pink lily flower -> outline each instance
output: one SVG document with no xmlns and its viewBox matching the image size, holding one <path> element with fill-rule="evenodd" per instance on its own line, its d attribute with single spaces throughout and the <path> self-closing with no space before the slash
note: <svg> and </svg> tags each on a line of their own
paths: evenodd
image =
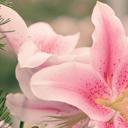
<svg viewBox="0 0 128 128">
<path fill-rule="evenodd" d="M 56 34 L 53 30 L 49 24 L 42 22 L 36 23 L 28 27 L 28 28 L 23 20 L 19 15 L 19 14 L 12 9 L 3 5 L 0 5 L 0 12 L 1 18 L 3 18 L 5 20 L 9 19 L 12 20 L 8 23 L 0 26 L 0 31 L 10 31 L 15 30 L 15 32 L 7 33 L 2 33 L 8 36 L 6 38 L 14 50 L 18 57 L 18 60 L 21 68 L 25 67 L 34 68 L 43 64 L 44 64 L 43 67 L 56 64 L 61 56 L 68 55 L 73 51 L 78 41 L 79 37 L 79 33 L 74 35 L 68 36 L 64 36 Z"/>
<path fill-rule="evenodd" d="M 83 111 L 83 113 L 87 114 L 92 120 L 96 121 L 94 128 L 128 128 L 128 44 L 123 27 L 119 19 L 115 15 L 112 9 L 108 5 L 98 2 L 97 3 L 93 11 L 92 17 L 92 21 L 95 26 L 95 30 L 92 37 L 94 43 L 91 49 L 91 56 L 92 66 L 85 64 L 72 62 L 46 68 L 40 71 L 33 75 L 32 79 L 30 81 L 31 89 L 35 96 L 42 100 L 53 101 L 58 101 L 67 103 L 72 105 Z M 88 126 L 93 124 L 89 122 Z M 81 119 L 84 120 L 84 118 Z"/>
<path fill-rule="evenodd" d="M 86 118 L 87 124 L 89 120 L 88 116 L 75 107 L 71 105 L 65 103 L 53 101 L 47 101 L 41 100 L 35 96 L 31 90 L 30 85 L 30 80 L 33 74 L 42 69 L 40 67 L 34 68 L 24 68 L 20 69 L 19 63 L 16 68 L 16 77 L 19 83 L 21 89 L 24 94 L 16 93 L 18 94 L 11 94 L 7 95 L 6 105 L 10 110 L 11 114 L 15 115 L 21 121 L 22 121 L 33 124 L 39 124 L 39 123 L 43 124 L 47 124 L 47 128 L 50 128 L 62 123 L 66 122 L 70 120 L 70 126 L 74 126 L 83 125 L 83 123 L 76 124 L 81 116 L 85 116 Z M 77 55 L 80 51 L 82 54 L 83 49 L 84 49 L 84 53 L 74 59 L 74 61 L 81 62 L 82 62 L 81 57 L 82 56 L 87 57 L 84 62 L 84 63 L 89 62 L 90 64 L 89 53 L 90 49 L 86 48 L 86 52 L 85 53 L 85 48 L 80 48 L 76 49 L 75 49 L 72 54 L 76 54 Z M 49 122 L 49 121 L 54 119 L 52 117 L 53 117 L 63 117 L 67 116 L 66 119 L 60 118 L 59 122 Z M 63 60 L 64 62 L 61 61 L 61 63 L 63 63 L 68 60 Z M 74 117 L 76 114 L 79 118 Z M 51 118 L 48 116 L 52 116 Z M 35 115 L 36 113 L 36 117 Z M 73 118 L 73 122 L 72 120 Z"/>
<path fill-rule="evenodd" d="M 15 94 L 11 94 L 7 95 L 6 105 L 10 110 L 11 114 L 15 115 L 21 121 L 22 121 L 33 124 L 37 124 L 39 123 L 44 124 L 48 124 L 47 128 L 50 128 L 62 123 L 66 122 L 70 124 L 71 127 L 73 124 L 73 128 L 77 127 L 79 124 L 79 126 L 86 125 L 86 124 L 83 124 L 83 122 L 76 124 L 82 116 L 86 117 L 86 123 L 88 123 L 89 119 L 88 116 L 75 107 L 71 105 L 65 103 L 53 101 L 47 101 L 41 100 L 35 96 L 31 90 L 30 85 L 30 80 L 33 74 L 34 75 L 37 71 L 41 70 L 41 67 L 32 68 L 24 68 L 20 69 L 20 65 L 18 64 L 16 68 L 16 77 L 19 83 L 21 89 L 24 94 L 18 94 L 20 93 Z M 89 53 L 90 49 L 88 48 L 77 48 L 72 52 L 73 56 L 83 52 L 84 50 L 84 54 L 82 54 L 79 56 L 75 57 L 73 61 L 77 62 L 86 63 L 90 64 L 90 58 Z M 71 61 L 70 56 L 66 57 L 63 56 L 60 60 L 58 64 L 66 62 Z M 53 120 L 53 118 L 48 118 L 49 116 L 56 117 L 61 117 L 63 116 L 62 120 L 61 118 L 60 118 L 59 122 L 49 122 L 46 120 Z M 79 118 L 77 118 L 75 116 L 76 114 Z M 82 58 L 84 55 L 85 59 Z M 66 119 L 63 117 L 68 116 L 66 118 Z M 37 114 L 36 115 L 36 116 L 33 115 Z M 66 121 L 71 121 L 69 122 Z M 64 125 L 66 124 L 61 124 Z M 68 59 L 69 57 L 69 61 Z"/>
<path fill-rule="evenodd" d="M 7 97 L 6 105 L 7 105 L 13 115 L 16 115 L 19 119 L 20 121 L 24 121 L 28 123 L 41 123 L 41 122 L 45 124 L 47 122 L 42 122 L 46 116 L 66 116 L 70 117 L 64 120 L 68 122 L 70 118 L 76 120 L 77 118 L 72 116 L 72 117 L 69 115 L 76 115 L 79 117 L 84 116 L 88 118 L 85 114 L 81 114 L 81 110 L 80 110 L 73 106 L 69 105 L 65 103 L 57 102 L 53 102 L 41 100 L 35 96 L 32 92 L 29 83 L 30 85 L 30 79 L 33 74 L 45 67 L 51 66 L 51 65 L 63 63 L 69 61 L 75 61 L 85 63 L 91 63 L 89 55 L 90 55 L 90 48 L 79 48 L 74 50 L 74 48 L 78 40 L 79 34 L 77 34 L 73 36 L 68 36 L 64 37 L 60 35 L 58 35 L 52 30 L 51 26 L 46 23 L 41 22 L 32 25 L 27 29 L 26 25 L 22 19 L 16 12 L 9 8 L 3 5 L 1 5 L 1 13 L 4 18 L 10 17 L 11 21 L 6 25 L 0 26 L 0 30 L 5 31 L 12 30 L 16 30 L 14 31 L 16 32 L 7 34 L 6 33 L 8 42 L 9 42 L 15 51 L 18 56 L 19 63 L 16 68 L 16 76 L 22 91 L 25 94 L 9 94 Z M 5 10 L 9 12 L 9 14 L 5 13 Z M 78 122 L 74 121 L 73 125 Z M 80 57 L 78 54 L 81 53 Z M 82 58 L 84 55 L 85 59 Z M 13 18 L 16 17 L 16 19 Z M 48 127 L 50 127 L 49 124 Z M 21 23 L 20 25 L 18 24 Z M 70 56 L 68 55 L 71 54 Z"/>
</svg>

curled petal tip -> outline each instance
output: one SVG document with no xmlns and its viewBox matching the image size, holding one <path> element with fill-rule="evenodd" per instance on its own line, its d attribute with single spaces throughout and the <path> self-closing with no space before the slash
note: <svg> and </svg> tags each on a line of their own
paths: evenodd
<svg viewBox="0 0 128 128">
<path fill-rule="evenodd" d="M 20 70 L 24 67 L 20 66 L 19 69 Z"/>
<path fill-rule="evenodd" d="M 98 4 L 101 2 L 97 1 L 97 5 Z"/>
<path fill-rule="evenodd" d="M 98 1 L 97 1 L 96 5 L 100 7 L 100 5 L 101 7 L 103 3 Z"/>
<path fill-rule="evenodd" d="M 73 36 L 76 37 L 77 41 L 79 40 L 80 36 L 80 32 L 78 32 Z"/>
<path fill-rule="evenodd" d="M 80 32 L 79 32 L 75 34 L 78 36 L 80 36 Z"/>
<path fill-rule="evenodd" d="M 71 36 L 74 37 L 78 40 L 79 40 L 80 36 L 80 32 L 78 32 L 75 34 Z"/>
</svg>

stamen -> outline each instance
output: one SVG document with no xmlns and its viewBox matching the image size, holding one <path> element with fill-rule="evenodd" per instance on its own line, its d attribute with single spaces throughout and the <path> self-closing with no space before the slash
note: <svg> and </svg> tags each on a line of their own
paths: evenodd
<svg viewBox="0 0 128 128">
<path fill-rule="evenodd" d="M 42 47 L 41 45 L 38 45 L 38 50 L 41 51 Z"/>
<path fill-rule="evenodd" d="M 109 126 L 109 125 L 113 120 L 113 118 L 111 119 L 107 122 L 107 126 Z"/>
<path fill-rule="evenodd" d="M 112 106 L 117 103 L 121 102 L 126 98 L 128 94 L 128 89 L 121 97 L 114 102 L 113 101 Z"/>
<path fill-rule="evenodd" d="M 86 119 L 86 116 L 81 116 L 83 117 L 76 118 L 72 120 L 67 121 L 56 126 L 61 126 L 57 128 L 65 128 L 66 126 L 71 127 L 75 125 L 79 122 L 83 120 L 85 117 L 86 120 L 84 121 L 87 123 L 89 119 L 89 118 Z M 85 123 L 85 125 L 86 125 L 86 124 Z M 83 127 L 83 126 L 82 125 L 82 127 Z"/>
<path fill-rule="evenodd" d="M 107 106 L 110 107 L 112 103 L 111 101 L 99 100 L 100 99 L 96 100 L 98 104 L 99 103 L 103 105 L 103 106 Z"/>
<path fill-rule="evenodd" d="M 69 127 L 71 127 L 75 125 L 80 122 L 80 128 L 84 128 L 87 123 L 88 123 L 89 119 L 89 118 L 85 113 L 81 112 L 82 113 L 72 114 L 74 115 L 62 116 L 47 116 L 53 118 L 56 120 L 52 120 L 42 121 L 43 122 L 59 122 L 57 123 L 59 124 L 55 126 L 58 128 L 64 128 L 68 126 Z M 62 123 L 58 123 L 60 122 L 62 122 Z"/>
<path fill-rule="evenodd" d="M 109 78 L 107 76 L 107 83 L 109 86 Z"/>
<path fill-rule="evenodd" d="M 123 93 L 121 97 L 117 99 L 114 103 L 111 104 L 111 108 L 112 108 L 117 111 L 119 111 L 122 116 L 127 120 L 128 120 L 128 111 L 127 113 L 128 109 L 127 110 L 128 103 L 128 99 L 127 98 L 128 94 L 128 90 L 126 90 L 125 93 Z"/>
</svg>

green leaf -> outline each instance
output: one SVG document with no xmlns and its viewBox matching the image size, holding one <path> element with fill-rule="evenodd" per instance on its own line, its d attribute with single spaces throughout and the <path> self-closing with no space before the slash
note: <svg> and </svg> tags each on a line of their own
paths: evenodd
<svg viewBox="0 0 128 128">
<path fill-rule="evenodd" d="M 12 7 L 12 2 L 9 0 L 0 0 L 0 4 L 2 4 L 8 7 Z"/>
<path fill-rule="evenodd" d="M 9 17 L 7 20 L 3 20 L 5 19 L 1 16 L 3 15 L 0 15 L 0 26 L 6 24 L 11 21 Z M 3 47 L 8 44 L 6 43 L 2 44 L 1 42 L 0 45 L 0 49 L 6 51 Z M 0 33 L 5 33 L 14 32 L 16 30 L 11 30 L 13 31 L 0 31 Z M 6 35 L 5 35 L 1 37 L 0 38 L 1 41 L 3 39 L 6 38 Z M 0 3 L 2 1 L 3 2 L 4 1 L 5 3 L 5 0 L 0 0 Z M 6 0 L 6 2 L 7 2 L 7 1 Z"/>
<path fill-rule="evenodd" d="M 2 44 L 1 42 L 0 45 L 0 49 L 6 51 L 3 47 L 8 44 L 6 43 Z"/>
<path fill-rule="evenodd" d="M 7 94 L 8 93 L 4 94 L 4 89 L 0 89 L 0 121 L 4 121 L 4 124 L 1 126 L 3 127 L 7 124 L 9 124 L 7 128 L 12 125 L 11 118 L 10 119 L 10 114 L 7 107 L 6 108 L 5 103 Z"/>
</svg>

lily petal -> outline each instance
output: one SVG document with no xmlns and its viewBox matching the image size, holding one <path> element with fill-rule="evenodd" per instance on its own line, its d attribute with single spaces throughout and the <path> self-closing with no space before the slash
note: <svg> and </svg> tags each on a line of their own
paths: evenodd
<svg viewBox="0 0 128 128">
<path fill-rule="evenodd" d="M 90 118 L 99 121 L 107 121 L 114 115 L 115 111 L 109 107 L 102 105 L 101 102 L 105 100 L 105 102 L 111 102 L 112 98 L 112 94 L 111 90 L 105 82 L 98 72 L 88 65 L 79 63 L 65 63 L 63 64 L 46 68 L 40 71 L 35 74 L 34 75 L 31 80 L 30 83 L 31 88 L 34 95 L 41 99 L 48 100 L 60 101 L 73 105 L 77 107 L 87 114 Z"/>
<path fill-rule="evenodd" d="M 70 55 L 60 56 L 59 57 L 58 65 L 59 64 L 66 62 L 78 62 L 87 64 L 91 64 L 90 52 L 90 48 L 88 47 L 80 47 L 82 48 L 77 48 L 73 50 L 73 51 Z"/>
<path fill-rule="evenodd" d="M 114 117 L 114 124 L 115 128 L 128 128 L 128 124 L 127 120 L 125 120 L 123 116 L 122 116 L 118 111 Z"/>
<path fill-rule="evenodd" d="M 18 93 L 16 94 L 8 94 L 7 97 L 6 104 L 8 108 L 9 108 L 12 115 L 16 115 L 20 121 L 25 121 L 23 122 L 35 124 L 41 123 L 45 124 L 47 120 L 52 120 L 52 118 L 48 116 L 62 116 L 66 115 L 75 114 L 81 112 L 80 110 L 79 110 L 75 107 L 64 103 L 58 102 L 45 101 L 41 100 L 37 101 L 38 102 L 32 101 L 26 98 L 23 94 Z"/>
<path fill-rule="evenodd" d="M 51 40 L 52 37 L 56 37 L 57 35 L 53 30 L 51 26 L 47 23 L 43 22 L 37 22 L 39 23 L 35 23 L 29 26 L 28 29 L 32 39 L 36 46 L 40 46 L 41 48 L 41 50 L 45 48 L 48 44 L 49 42 L 50 44 L 49 39 L 50 38 Z"/>
<path fill-rule="evenodd" d="M 89 54 L 87 53 L 83 53 L 85 54 L 74 55 L 72 54 L 63 56 L 59 56 L 59 60 L 57 64 L 60 64 L 68 62 L 78 62 L 87 64 L 91 64 L 91 60 Z"/>
<path fill-rule="evenodd" d="M 79 47 L 81 48 L 77 48 L 73 50 L 71 54 L 76 54 L 77 55 L 81 53 L 90 53 L 90 47 Z"/>
<path fill-rule="evenodd" d="M 49 24 L 42 22 L 38 22 L 40 23 L 36 23 L 30 26 L 29 29 L 30 34 L 32 37 L 33 42 L 35 43 L 37 47 L 40 47 L 41 51 L 44 52 L 53 54 L 62 55 L 68 54 L 72 52 L 76 45 L 78 41 L 80 33 L 79 35 L 79 33 L 74 35 L 68 36 L 64 36 L 66 37 L 59 35 L 57 35 L 53 30 Z"/>
<path fill-rule="evenodd" d="M 72 54 L 75 55 L 73 54 L 77 55 L 73 60 L 74 62 L 78 62 L 87 64 L 91 64 L 90 50 L 90 47 L 80 47 L 82 48 L 78 48 L 74 49 L 72 53 L 70 54 Z"/>
<path fill-rule="evenodd" d="M 10 19 L 11 21 L 3 25 L 0 25 L 0 31 L 13 31 L 14 29 L 14 32 L 3 33 L 4 35 L 8 35 L 7 36 L 6 38 L 16 53 L 18 53 L 21 45 L 23 44 L 28 37 L 29 36 L 27 27 L 25 23 L 19 14 L 12 9 L 8 7 L 1 4 L 0 5 L 0 13 L 1 17 L 5 20 Z"/>
<path fill-rule="evenodd" d="M 115 98 L 115 99 L 119 97 L 124 93 L 125 93 L 128 88 L 128 54 L 120 63 L 116 69 L 116 70 L 113 77 L 112 85 L 113 95 Z"/>
<path fill-rule="evenodd" d="M 127 38 L 126 40 L 125 32 L 123 26 L 120 21 L 115 15 L 114 11 L 107 5 L 99 2 L 98 1 L 93 11 L 92 17 L 92 21 L 95 26 L 95 30 L 92 36 L 94 44 L 93 45 L 91 49 L 91 55 L 93 66 L 102 76 L 105 80 L 107 83 L 107 78 L 109 81 L 109 85 L 111 88 L 111 80 L 115 70 L 117 66 L 127 53 L 128 49 Z"/>
<path fill-rule="evenodd" d="M 39 66 L 44 63 L 48 58 L 50 62 L 51 62 L 49 58 L 50 58 L 55 61 L 53 62 L 56 63 L 58 62 L 58 58 L 57 55 L 53 55 L 39 51 L 39 50 L 36 46 L 31 39 L 29 39 L 21 46 L 18 56 L 18 60 L 20 64 L 20 68 L 26 67 L 33 68 Z"/>
<path fill-rule="evenodd" d="M 91 128 L 108 128 L 106 126 L 106 122 L 102 122 L 98 121 L 90 120 L 88 124 L 88 127 Z"/>
<path fill-rule="evenodd" d="M 78 62 L 86 64 L 91 64 L 91 62 L 90 53 L 83 53 L 81 54 L 80 54 L 73 59 L 74 62 Z"/>
<path fill-rule="evenodd" d="M 78 55 L 68 54 L 70 55 L 59 56 L 59 60 L 57 64 L 61 64 L 67 62 L 72 62 L 77 56 Z"/>
<path fill-rule="evenodd" d="M 79 39 L 80 33 L 78 33 L 74 35 L 64 36 L 66 37 L 61 36 L 60 35 L 58 39 L 57 39 L 55 44 L 53 44 L 58 46 L 55 47 L 55 49 L 53 49 L 51 53 L 54 54 L 61 55 L 65 55 L 69 54 L 73 51 L 77 44 Z M 60 44 L 58 45 L 56 44 Z"/>
<path fill-rule="evenodd" d="M 38 71 L 37 67 L 36 69 L 24 68 L 20 69 L 20 65 L 18 64 L 16 67 L 16 72 L 15 70 L 16 74 L 16 77 L 19 83 L 20 87 L 22 91 L 29 100 L 38 101 L 39 100 L 32 92 L 30 86 L 30 79 L 34 73 Z"/>
<path fill-rule="evenodd" d="M 113 122 L 110 122 L 108 125 L 107 122 L 103 122 L 92 120 L 90 120 L 88 124 L 88 127 L 91 128 L 115 128 Z"/>
<path fill-rule="evenodd" d="M 53 55 L 47 59 L 43 64 L 39 66 L 41 69 L 52 66 L 58 64 L 59 58 L 59 56 L 55 55 Z"/>
<path fill-rule="evenodd" d="M 38 22 L 31 25 L 28 27 L 29 32 L 33 39 L 33 40 L 35 40 L 36 43 L 36 38 L 37 38 L 37 36 L 39 36 L 39 37 L 42 35 L 43 35 L 42 33 L 46 34 L 47 33 L 48 36 L 48 32 L 53 33 L 55 35 L 57 34 L 53 31 L 52 27 L 48 23 L 45 22 Z M 39 33 L 37 34 L 37 33 Z M 38 35 L 39 34 L 39 35 Z"/>
</svg>

